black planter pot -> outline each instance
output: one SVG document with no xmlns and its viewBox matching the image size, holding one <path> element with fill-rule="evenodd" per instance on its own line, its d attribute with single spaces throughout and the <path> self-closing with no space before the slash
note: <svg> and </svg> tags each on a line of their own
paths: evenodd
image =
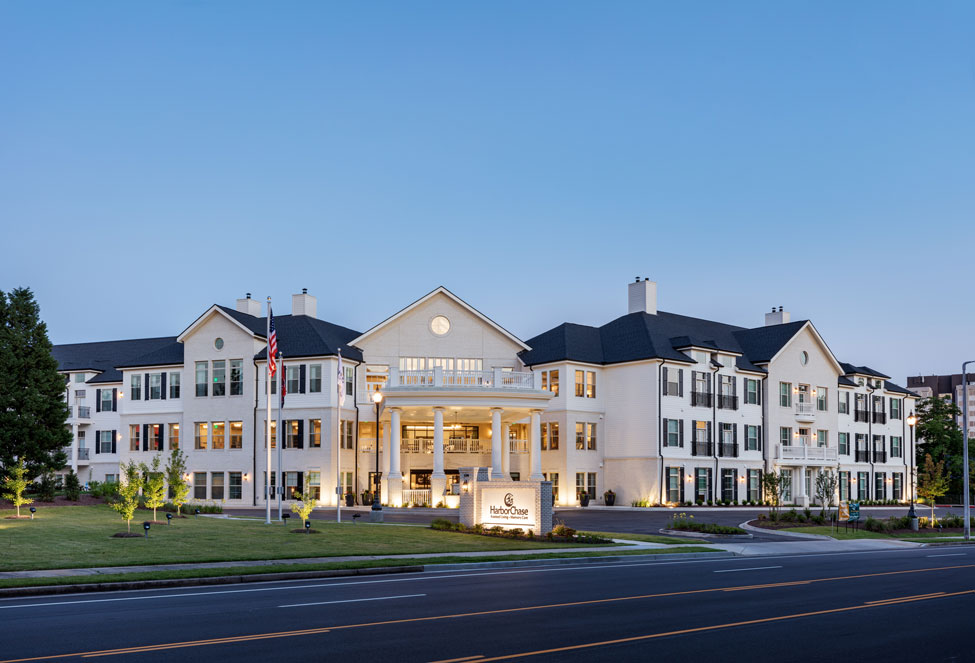
<svg viewBox="0 0 975 663">
<path fill-rule="evenodd" d="M 348 508 L 354 506 L 355 502 L 355 496 L 351 493 L 347 493 L 345 496 L 345 504 Z"/>
<path fill-rule="evenodd" d="M 580 505 L 583 507 L 587 507 L 589 504 L 590 500 L 590 496 L 587 494 L 583 494 L 580 499 Z"/>
<path fill-rule="evenodd" d="M 615 504 L 615 498 L 616 500 L 615 494 L 611 495 L 608 495 L 604 496 L 605 505 L 608 506 L 614 506 Z"/>
</svg>

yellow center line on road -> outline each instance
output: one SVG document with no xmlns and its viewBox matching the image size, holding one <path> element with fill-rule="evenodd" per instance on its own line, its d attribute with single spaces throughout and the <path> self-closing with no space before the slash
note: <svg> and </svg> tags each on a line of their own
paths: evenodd
<svg viewBox="0 0 975 663">
<path fill-rule="evenodd" d="M 975 594 L 975 590 L 971 589 L 957 592 L 907 597 L 879 603 L 873 602 L 861 605 L 815 611 L 730 623 L 671 631 L 561 647 L 478 659 L 476 663 L 487 663 L 495 661 L 502 661 L 541 655 L 553 654 L 612 645 L 632 643 L 654 639 L 745 626 L 839 613 L 872 608 L 886 607 L 911 602 Z"/>
<path fill-rule="evenodd" d="M 447 659 L 431 662 L 434 663 L 458 663 L 478 661 L 483 658 L 483 655 L 475 655 L 459 658 Z"/>
<path fill-rule="evenodd" d="M 597 605 L 610 603 L 711 593 L 787 587 L 826 582 L 833 582 L 869 578 L 974 568 L 975 564 L 960 565 L 894 571 L 756 585 L 710 588 L 588 600 L 507 608 L 461 613 L 397 619 L 346 625 L 332 625 L 326 627 L 198 640 L 63 654 L 56 654 L 0 661 L 0 663 L 22 663 L 63 658 L 95 657 L 222 644 L 229 644 L 254 640 L 324 634 L 331 631 L 473 617 L 559 608 Z M 908 600 L 923 600 L 913 597 L 886 600 L 904 602 Z M 872 604 L 860 607 L 877 607 Z M 949 597 L 954 594 L 942 594 Z"/>
</svg>

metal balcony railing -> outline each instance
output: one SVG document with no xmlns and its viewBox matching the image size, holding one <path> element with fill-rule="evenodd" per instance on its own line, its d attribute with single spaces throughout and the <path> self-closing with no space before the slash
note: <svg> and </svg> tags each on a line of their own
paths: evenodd
<svg viewBox="0 0 975 663">
<path fill-rule="evenodd" d="M 712 394 L 707 392 L 691 391 L 691 406 L 712 407 Z"/>
<path fill-rule="evenodd" d="M 887 461 L 887 454 L 885 450 L 882 451 L 876 450 L 873 453 L 873 462 L 878 463 L 882 463 Z"/>
<path fill-rule="evenodd" d="M 90 459 L 89 454 L 90 449 L 86 448 L 78 448 L 78 460 L 86 460 L 86 461 Z"/>
<path fill-rule="evenodd" d="M 734 410 L 738 410 L 738 397 L 734 395 L 719 394 L 717 407 L 721 409 Z"/>
<path fill-rule="evenodd" d="M 713 443 L 706 441 L 691 441 L 691 452 L 693 456 L 709 456 L 713 455 Z"/>
<path fill-rule="evenodd" d="M 873 412 L 873 423 L 885 424 L 887 420 L 887 415 L 883 412 Z"/>
<path fill-rule="evenodd" d="M 855 462 L 870 462 L 870 451 L 863 449 L 857 449 L 855 452 Z"/>
<path fill-rule="evenodd" d="M 854 422 L 863 422 L 865 423 L 870 421 L 870 413 L 866 410 L 860 410 L 858 409 L 854 411 Z"/>
<path fill-rule="evenodd" d="M 719 456 L 737 458 L 739 455 L 739 447 L 738 443 L 732 442 L 721 442 L 718 446 Z"/>
</svg>

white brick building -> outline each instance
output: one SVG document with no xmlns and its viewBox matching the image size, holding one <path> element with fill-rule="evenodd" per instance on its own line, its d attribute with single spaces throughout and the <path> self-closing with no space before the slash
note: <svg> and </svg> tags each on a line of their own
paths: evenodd
<svg viewBox="0 0 975 663">
<path fill-rule="evenodd" d="M 759 473 L 776 470 L 787 476 L 787 502 L 808 503 L 821 468 L 840 470 L 842 498 L 909 500 L 912 452 L 906 420 L 917 397 L 873 369 L 838 362 L 810 321 L 791 322 L 783 310 L 766 314 L 766 325 L 751 329 L 656 311 L 656 284 L 640 279 L 628 286 L 629 313 L 598 328 L 566 323 L 524 342 L 442 287 L 362 333 L 317 319 L 315 298 L 305 293 L 293 296 L 292 315 L 274 316 L 287 383 L 284 419 L 282 481 L 288 494 L 308 479 L 324 504 L 334 504 L 337 474 L 345 490 L 359 496 L 380 478 L 384 503 L 435 505 L 445 500 L 460 467 L 483 466 L 516 479 L 549 478 L 558 504 L 573 505 L 584 491 L 600 502 L 605 490 L 615 490 L 619 504 L 759 499 Z M 214 305 L 176 337 L 55 346 L 55 355 L 68 379 L 66 390 L 74 436 L 70 459 L 83 482 L 115 477 L 119 460 L 145 460 L 178 444 L 187 455 L 192 497 L 244 506 L 264 504 L 266 324 L 260 303 L 247 297 L 233 309 Z M 337 353 L 343 355 L 345 403 L 339 411 Z M 378 429 L 372 394 L 378 390 L 384 397 Z"/>
</svg>

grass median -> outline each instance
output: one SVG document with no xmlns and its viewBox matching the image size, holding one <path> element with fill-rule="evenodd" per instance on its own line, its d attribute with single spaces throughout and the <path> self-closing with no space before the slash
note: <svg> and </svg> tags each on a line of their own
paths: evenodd
<svg viewBox="0 0 975 663">
<path fill-rule="evenodd" d="M 527 541 L 432 530 L 424 527 L 360 523 L 356 524 L 313 521 L 317 534 L 297 534 L 290 531 L 299 525 L 266 524 L 259 520 L 237 520 L 203 517 L 174 519 L 172 525 L 156 524 L 151 526 L 148 538 L 111 538 L 114 533 L 126 530 L 124 521 L 107 505 L 83 507 L 54 507 L 38 509 L 34 520 L 7 520 L 10 510 L 0 511 L 0 571 L 175 563 L 208 562 L 322 557 L 528 550 L 548 548 L 572 548 L 581 545 L 540 541 Z M 150 511 L 138 511 L 132 525 L 133 532 L 142 533 L 142 522 L 153 517 Z"/>
<path fill-rule="evenodd" d="M 67 576 L 36 578 L 0 579 L 0 588 L 76 585 L 152 580 L 195 579 L 227 576 L 260 575 L 287 572 L 353 569 L 480 562 L 613 556 L 675 554 L 711 552 L 722 552 L 716 549 L 699 546 L 683 546 L 658 549 L 602 552 L 569 551 L 557 553 L 520 554 L 498 556 L 464 557 L 450 555 L 419 559 L 387 559 L 321 563 L 285 563 L 267 566 L 247 567 L 225 567 L 110 574 L 91 576 Z"/>
</svg>

